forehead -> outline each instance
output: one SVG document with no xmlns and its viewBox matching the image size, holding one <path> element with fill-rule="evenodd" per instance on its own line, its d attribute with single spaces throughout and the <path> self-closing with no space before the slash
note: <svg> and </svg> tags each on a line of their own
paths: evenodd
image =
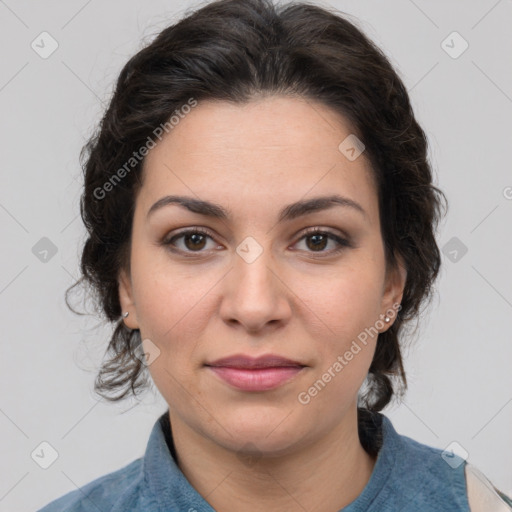
<svg viewBox="0 0 512 512">
<path fill-rule="evenodd" d="M 337 193 L 348 196 L 361 203 L 370 215 L 375 215 L 376 193 L 369 164 L 364 153 L 351 162 L 338 147 L 352 132 L 351 126 L 342 116 L 319 103 L 296 97 L 272 96 L 241 104 L 219 101 L 198 102 L 149 152 L 144 161 L 144 177 L 141 200 L 146 210 L 165 193 L 181 193 L 232 205 L 243 196 L 245 203 L 256 197 L 260 205 L 292 202 L 309 194 L 316 196 L 328 193 Z"/>
</svg>

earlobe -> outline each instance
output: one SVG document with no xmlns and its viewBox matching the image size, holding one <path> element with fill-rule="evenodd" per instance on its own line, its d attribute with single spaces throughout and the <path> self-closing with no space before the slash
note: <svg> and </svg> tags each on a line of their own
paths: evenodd
<svg viewBox="0 0 512 512">
<path fill-rule="evenodd" d="M 407 278 L 407 271 L 404 263 L 402 257 L 398 258 L 397 279 L 394 303 L 401 303 L 406 282 Z"/>
<path fill-rule="evenodd" d="M 135 302 L 133 297 L 133 293 L 131 280 L 123 268 L 120 272 L 118 280 L 118 285 L 119 297 L 122 313 L 122 319 L 127 327 L 131 329 L 139 329 L 136 313 Z"/>
<path fill-rule="evenodd" d="M 391 326 L 400 309 L 399 306 L 402 302 L 403 294 L 407 278 L 407 271 L 402 257 L 398 256 L 397 259 L 397 266 L 391 271 L 387 277 L 383 298 L 382 307 L 384 314 L 388 316 L 392 321 L 386 325 Z"/>
</svg>

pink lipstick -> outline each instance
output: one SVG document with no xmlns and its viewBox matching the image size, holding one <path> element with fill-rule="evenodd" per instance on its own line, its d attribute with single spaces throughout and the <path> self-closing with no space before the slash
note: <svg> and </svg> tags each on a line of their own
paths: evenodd
<svg viewBox="0 0 512 512">
<path fill-rule="evenodd" d="M 306 366 L 299 362 L 285 358 L 281 356 L 271 354 L 255 358 L 244 355 L 236 355 L 220 359 L 205 365 L 219 377 L 230 385 L 238 389 L 245 391 L 264 391 L 274 389 L 285 383 L 299 373 Z"/>
</svg>

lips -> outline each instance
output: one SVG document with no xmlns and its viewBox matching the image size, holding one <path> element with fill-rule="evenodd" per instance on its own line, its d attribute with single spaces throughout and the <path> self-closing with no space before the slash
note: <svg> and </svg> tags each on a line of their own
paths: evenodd
<svg viewBox="0 0 512 512">
<path fill-rule="evenodd" d="M 244 391 L 267 391 L 279 387 L 294 377 L 303 370 L 306 366 L 297 361 L 275 355 L 267 355 L 256 358 L 243 355 L 236 355 L 220 359 L 205 365 L 218 377 L 223 381 L 232 387 Z"/>
<path fill-rule="evenodd" d="M 243 355 L 235 355 L 225 358 L 219 359 L 211 363 L 207 363 L 206 366 L 219 367 L 224 367 L 244 369 L 272 368 L 275 367 L 302 367 L 306 366 L 299 362 L 275 355 L 266 355 L 255 358 Z"/>
</svg>

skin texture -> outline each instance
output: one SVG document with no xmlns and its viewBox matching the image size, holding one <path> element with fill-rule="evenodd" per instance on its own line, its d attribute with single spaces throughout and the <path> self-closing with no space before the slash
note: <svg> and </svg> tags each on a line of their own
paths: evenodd
<svg viewBox="0 0 512 512">
<path fill-rule="evenodd" d="M 369 481 L 375 462 L 363 449 L 358 439 L 356 411 L 358 392 L 368 372 L 378 336 L 369 337 L 358 353 L 306 404 L 300 403 L 297 395 L 308 390 L 344 354 L 362 331 L 374 325 L 390 309 L 401 301 L 406 274 L 402 264 L 387 275 L 381 234 L 377 194 L 364 153 L 352 162 L 337 147 L 352 132 L 349 123 L 324 105 L 296 97 L 272 96 L 259 98 L 244 105 L 210 101 L 198 103 L 148 154 L 144 163 L 144 180 L 135 207 L 129 273 L 124 270 L 118 278 L 122 310 L 130 313 L 124 321 L 129 328 L 139 328 L 149 352 L 160 351 L 148 367 L 155 384 L 167 402 L 179 466 L 191 483 L 217 511 L 337 511 L 357 498 Z M 229 386 L 204 365 L 219 358 L 241 353 L 249 355 L 278 354 L 308 366 L 277 389 L 259 392 L 241 391 Z M 345 196 L 362 205 L 365 215 L 352 208 L 337 206 L 279 223 L 277 214 L 291 202 L 334 194 Z M 174 204 L 163 207 L 146 217 L 151 206 L 162 197 L 173 194 L 215 202 L 231 212 L 228 220 L 212 219 Z M 336 253 L 337 241 L 324 237 L 316 246 L 311 234 L 304 239 L 305 228 L 318 227 L 350 240 L 351 245 Z M 163 243 L 184 228 L 205 228 L 211 235 L 193 240 L 182 237 L 174 241 L 175 252 Z M 236 250 L 247 237 L 253 237 L 262 253 L 249 264 Z M 381 333 L 392 325 L 392 320 L 379 329 Z"/>
</svg>

